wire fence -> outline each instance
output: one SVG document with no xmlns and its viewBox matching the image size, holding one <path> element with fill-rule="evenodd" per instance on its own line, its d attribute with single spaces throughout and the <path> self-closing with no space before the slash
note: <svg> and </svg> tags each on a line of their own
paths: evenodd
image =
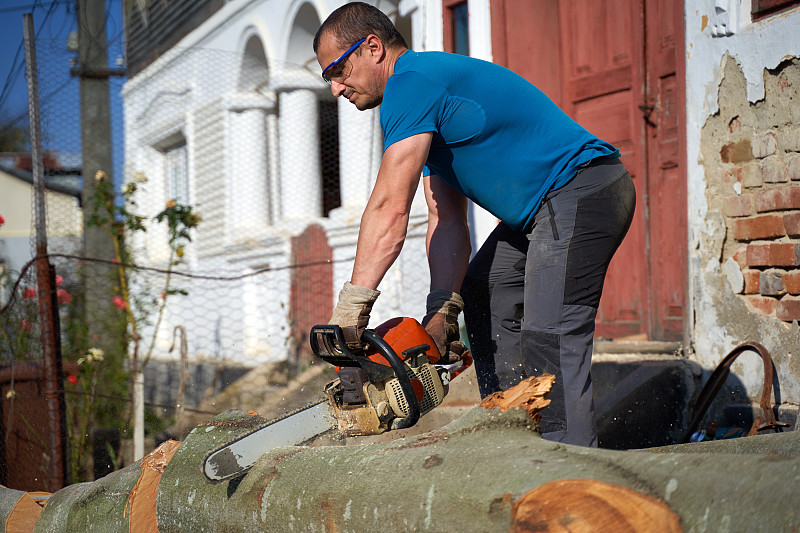
<svg viewBox="0 0 800 533">
<path fill-rule="evenodd" d="M 18 408 L 43 394 L 35 369 L 42 363 L 41 283 L 36 270 L 35 233 L 46 228 L 49 263 L 54 266 L 53 291 L 63 376 L 59 389 L 65 393 L 73 447 L 85 448 L 93 430 L 126 426 L 129 420 L 131 360 L 145 367 L 145 400 L 151 408 L 150 434 L 165 428 L 178 405 L 203 411 L 203 402 L 255 366 L 272 363 L 295 375 L 313 362 L 306 339 L 311 326 L 328 321 L 340 286 L 350 277 L 360 217 L 376 174 L 382 147 L 376 111 L 361 113 L 332 99 L 328 87 L 304 65 L 268 63 L 258 42 L 248 43 L 243 53 L 199 48 L 171 51 L 132 78 L 105 78 L 110 96 L 109 139 L 81 114 L 81 78 L 75 75 L 74 53 L 53 42 L 37 42 L 46 197 L 46 225 L 37 227 L 33 210 L 32 164 L 29 152 L 5 153 L 0 159 L 0 217 L 0 386 L 6 463 L 12 441 L 38 449 L 47 430 L 41 416 Z M 397 315 L 421 316 L 428 284 L 424 239 L 424 201 L 417 197 L 405 250 L 382 284 L 383 295 L 373 314 L 373 325 Z M 110 167 L 86 176 L 84 154 L 105 145 L 110 152 Z M 34 372 L 30 391 L 21 389 L 26 373 Z"/>
</svg>

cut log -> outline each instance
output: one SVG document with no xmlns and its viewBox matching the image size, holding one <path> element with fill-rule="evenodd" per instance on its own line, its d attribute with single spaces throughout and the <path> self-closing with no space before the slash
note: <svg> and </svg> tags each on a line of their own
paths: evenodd
<svg viewBox="0 0 800 533">
<path fill-rule="evenodd" d="M 542 440 L 526 409 L 477 407 L 447 426 L 422 435 L 367 445 L 285 447 L 265 453 L 247 475 L 217 486 L 204 482 L 200 469 L 204 453 L 263 420 L 243 411 L 227 412 L 195 428 L 170 458 L 164 450 L 156 461 L 159 475 L 147 482 L 143 477 L 149 472 L 143 461 L 92 483 L 70 486 L 54 494 L 40 516 L 35 531 L 129 532 L 131 511 L 152 513 L 152 504 L 137 506 L 137 500 L 145 494 L 142 487 L 157 480 L 155 513 L 159 532 L 234 531 L 557 531 L 566 524 L 608 524 L 613 531 L 700 531 L 706 530 L 785 531 L 800 529 L 800 458 L 755 455 L 662 453 L 581 448 Z M 502 395 L 503 399 L 530 405 L 542 399 L 514 391 Z M 19 501 L 16 491 L 0 488 L 0 514 L 9 515 L 4 502 Z M 536 391 L 531 382 L 521 386 Z"/>
<path fill-rule="evenodd" d="M 593 533 L 605 531 L 619 533 L 631 532 L 642 533 L 678 533 L 682 531 L 679 517 L 663 502 L 623 487 L 589 479 L 575 479 L 549 482 L 525 494 L 514 503 L 511 512 L 511 532 L 572 533 Z"/>
</svg>

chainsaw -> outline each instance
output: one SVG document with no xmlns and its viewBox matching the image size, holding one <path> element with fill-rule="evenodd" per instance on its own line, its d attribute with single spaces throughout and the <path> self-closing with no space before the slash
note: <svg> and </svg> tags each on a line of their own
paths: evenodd
<svg viewBox="0 0 800 533">
<path fill-rule="evenodd" d="M 263 454 L 279 446 L 302 445 L 325 433 L 333 432 L 345 437 L 377 435 L 388 431 L 409 428 L 416 424 L 420 418 L 442 403 L 449 390 L 450 381 L 472 365 L 471 355 L 467 351 L 461 361 L 453 365 L 439 365 L 440 355 L 435 343 L 425 329 L 413 318 L 402 317 L 389 320 L 373 330 L 367 328 L 362 337 L 367 346 L 362 354 L 348 350 L 341 328 L 335 325 L 317 325 L 310 330 L 310 345 L 315 356 L 336 367 L 337 377 L 323 388 L 323 398 L 302 409 L 266 423 L 207 453 L 203 461 L 202 472 L 208 482 L 217 483 L 238 477 L 246 473 Z"/>
</svg>

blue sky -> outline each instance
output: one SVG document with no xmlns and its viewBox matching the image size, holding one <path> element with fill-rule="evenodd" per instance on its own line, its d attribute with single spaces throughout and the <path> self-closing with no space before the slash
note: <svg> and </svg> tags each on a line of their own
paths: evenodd
<svg viewBox="0 0 800 533">
<path fill-rule="evenodd" d="M 39 62 L 41 105 L 43 114 L 57 110 L 78 113 L 75 107 L 77 80 L 69 76 L 70 60 L 78 55 L 67 50 L 67 42 L 70 32 L 78 30 L 75 14 L 75 0 L 0 0 L 0 118 L 6 121 L 23 117 L 21 125 L 26 125 L 28 95 L 25 74 L 25 51 L 23 45 L 23 13 L 33 13 L 37 44 L 37 58 Z M 106 0 L 107 22 L 110 66 L 116 66 L 116 58 L 124 54 L 124 46 L 121 8 L 122 0 Z M 54 136 L 50 142 L 57 142 Z"/>
<path fill-rule="evenodd" d="M 36 36 L 44 148 L 57 151 L 62 154 L 76 154 L 80 152 L 79 125 L 80 110 L 79 103 L 78 80 L 69 74 L 72 60 L 77 59 L 77 53 L 67 50 L 69 33 L 77 30 L 74 0 L 0 0 L 0 117 L 4 122 L 13 121 L 14 125 L 27 127 L 27 90 L 25 67 L 23 13 L 33 13 Z M 106 0 L 107 20 L 107 32 L 109 44 L 109 66 L 116 67 L 118 57 L 124 56 L 124 39 L 121 8 L 122 0 Z M 118 93 L 122 82 L 121 78 L 111 78 L 115 159 L 121 156 L 122 134 L 122 125 Z M 119 167 L 120 161 L 115 161 L 115 167 Z"/>
</svg>

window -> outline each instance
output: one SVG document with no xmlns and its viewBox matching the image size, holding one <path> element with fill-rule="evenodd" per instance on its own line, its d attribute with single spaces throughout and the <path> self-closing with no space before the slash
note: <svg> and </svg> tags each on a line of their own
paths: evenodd
<svg viewBox="0 0 800 533">
<path fill-rule="evenodd" d="M 445 51 L 469 56 L 469 26 L 468 3 L 462 0 L 443 0 L 444 24 L 444 47 Z"/>
<path fill-rule="evenodd" d="M 760 19 L 772 14 L 786 9 L 792 6 L 796 6 L 800 5 L 800 0 L 752 0 L 752 6 L 751 13 L 754 20 Z"/>
<path fill-rule="evenodd" d="M 188 161 L 186 145 L 184 141 L 184 143 L 165 150 L 167 198 L 173 199 L 180 204 L 189 204 L 188 175 Z"/>
<path fill-rule="evenodd" d="M 320 101 L 319 111 L 320 115 L 320 155 L 322 179 L 322 209 L 324 217 L 328 217 L 331 210 L 341 206 L 339 160 L 339 143 L 338 112 L 337 101 Z"/>
</svg>

